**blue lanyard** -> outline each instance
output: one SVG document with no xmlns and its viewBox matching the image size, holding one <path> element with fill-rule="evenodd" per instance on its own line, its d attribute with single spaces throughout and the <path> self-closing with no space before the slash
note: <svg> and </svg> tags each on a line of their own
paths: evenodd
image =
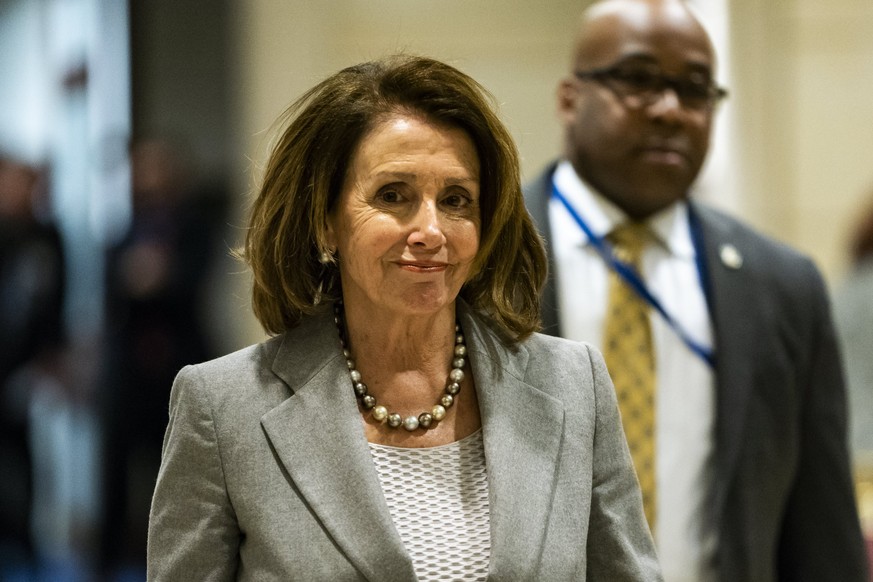
<svg viewBox="0 0 873 582">
<path fill-rule="evenodd" d="M 634 291 L 638 295 L 657 311 L 683 342 L 697 355 L 701 358 L 713 369 L 715 368 L 715 358 L 713 350 L 694 340 L 674 318 L 669 315 L 660 302 L 648 289 L 631 264 L 622 261 L 616 257 L 610 244 L 601 237 L 595 234 L 581 216 L 553 183 L 552 190 L 553 196 L 559 200 L 586 235 L 595 249 L 610 269 L 616 272 Z M 698 261 L 698 274 L 702 277 Z"/>
</svg>

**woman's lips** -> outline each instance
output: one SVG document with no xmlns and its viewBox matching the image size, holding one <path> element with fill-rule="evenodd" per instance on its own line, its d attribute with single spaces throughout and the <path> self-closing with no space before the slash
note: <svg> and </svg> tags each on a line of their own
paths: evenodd
<svg viewBox="0 0 873 582">
<path fill-rule="evenodd" d="M 400 268 L 408 271 L 424 273 L 440 272 L 445 270 L 449 266 L 445 263 L 416 261 L 401 261 L 397 263 Z"/>
</svg>

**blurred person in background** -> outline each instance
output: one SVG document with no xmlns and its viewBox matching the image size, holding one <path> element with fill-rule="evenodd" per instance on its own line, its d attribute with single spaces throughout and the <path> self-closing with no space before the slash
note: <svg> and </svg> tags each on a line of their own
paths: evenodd
<svg viewBox="0 0 873 582">
<path fill-rule="evenodd" d="M 121 568 L 144 569 L 146 537 L 150 497 L 160 460 L 160 450 L 166 422 L 169 387 L 180 367 L 215 356 L 204 320 L 204 294 L 227 204 L 225 193 L 205 188 L 196 175 L 193 161 L 186 150 L 165 138 L 149 138 L 134 143 L 131 153 L 133 210 L 132 222 L 125 238 L 109 250 L 107 265 L 107 356 L 99 403 L 102 432 L 104 508 L 101 550 L 102 568 L 109 572 Z"/>
<path fill-rule="evenodd" d="M 30 419 L 35 376 L 59 376 L 64 335 L 63 317 L 64 265 L 61 238 L 57 229 L 45 218 L 44 177 L 41 171 L 7 157 L 0 156 L 0 578 L 18 568 L 25 572 L 35 567 L 34 542 L 30 536 L 34 481 Z"/>
<path fill-rule="evenodd" d="M 863 527 L 868 546 L 868 554 L 873 565 L 873 202 L 863 209 L 850 237 L 850 270 L 835 292 L 834 309 L 846 369 L 850 411 L 850 438 L 856 477 L 856 484 Z"/>
<path fill-rule="evenodd" d="M 670 582 L 769 582 L 798 580 L 866 582 L 866 568 L 846 445 L 846 399 L 840 361 L 825 284 L 811 260 L 688 196 L 707 154 L 716 107 L 726 92 L 716 84 L 716 56 L 707 32 L 686 4 L 678 0 L 606 0 L 589 6 L 580 23 L 568 75 L 558 86 L 558 115 L 565 129 L 565 155 L 527 188 L 528 206 L 548 243 L 552 269 L 543 300 L 543 319 L 546 332 L 600 345 L 619 394 L 622 416 L 666 581 Z"/>
<path fill-rule="evenodd" d="M 834 303 L 835 315 L 841 340 L 842 351 L 846 364 L 850 401 L 850 431 L 853 454 L 867 459 L 865 463 L 873 467 L 873 203 L 861 213 L 861 218 L 853 230 L 850 242 L 850 271 L 835 293 Z"/>
</svg>

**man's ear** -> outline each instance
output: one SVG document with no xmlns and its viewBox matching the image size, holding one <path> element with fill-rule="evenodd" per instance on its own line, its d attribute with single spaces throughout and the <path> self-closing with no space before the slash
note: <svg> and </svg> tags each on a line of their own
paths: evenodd
<svg viewBox="0 0 873 582">
<path fill-rule="evenodd" d="M 576 101 L 578 97 L 578 86 L 572 79 L 566 78 L 559 83 L 556 93 L 558 120 L 564 125 L 568 125 L 574 122 L 576 114 Z"/>
</svg>

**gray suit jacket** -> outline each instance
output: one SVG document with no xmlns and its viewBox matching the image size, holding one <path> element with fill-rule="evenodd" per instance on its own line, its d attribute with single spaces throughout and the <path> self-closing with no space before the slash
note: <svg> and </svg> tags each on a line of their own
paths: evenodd
<svg viewBox="0 0 873 582">
<path fill-rule="evenodd" d="M 326 580 L 415 581 L 412 562 L 393 526 L 371 457 L 330 310 L 326 310 L 283 335 L 211 362 L 183 369 L 178 376 L 171 395 L 170 416 L 150 520 L 148 551 L 148 580 Z M 611 383 L 599 354 L 589 346 L 537 334 L 515 348 L 507 347 L 478 315 L 458 305 L 481 410 L 488 477 L 492 538 L 489 580 L 661 580 L 651 539 L 642 514 L 640 495 L 623 435 Z"/>
<path fill-rule="evenodd" d="M 824 283 L 811 260 L 757 233 L 733 218 L 693 201 L 689 203 L 692 235 L 701 256 L 705 291 L 715 334 L 716 362 L 716 475 L 713 496 L 720 540 L 717 557 L 720 579 L 726 582 L 815 581 L 866 582 L 866 560 L 855 503 L 846 438 L 846 406 L 844 382 Z M 529 211 L 549 244 L 548 204 L 554 165 L 525 189 Z M 555 285 L 551 275 L 543 300 L 543 318 L 547 333 L 560 334 Z M 721 258 L 726 246 L 732 246 L 742 259 L 741 265 Z"/>
</svg>

